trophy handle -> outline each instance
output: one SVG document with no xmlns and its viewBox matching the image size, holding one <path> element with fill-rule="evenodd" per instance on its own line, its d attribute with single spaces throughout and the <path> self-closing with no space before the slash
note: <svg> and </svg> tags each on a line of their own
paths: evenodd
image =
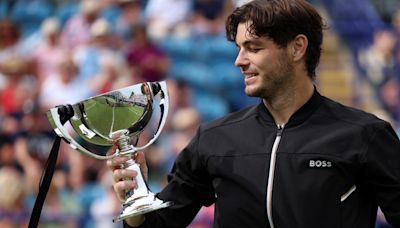
<svg viewBox="0 0 400 228">
<path fill-rule="evenodd" d="M 96 153 L 91 152 L 82 146 L 71 136 L 66 128 L 62 124 L 60 119 L 61 117 L 58 112 L 58 107 L 50 109 L 47 113 L 48 118 L 51 125 L 57 135 L 64 139 L 69 143 L 70 147 L 83 153 L 87 155 L 95 158 L 101 160 L 107 160 L 118 156 L 122 156 L 132 154 L 139 150 L 142 150 L 148 147 L 155 142 L 155 141 L 160 135 L 162 130 L 165 125 L 167 119 L 169 106 L 168 99 L 168 93 L 166 83 L 167 82 L 163 81 L 158 83 L 160 86 L 160 100 L 159 104 L 161 113 L 159 124 L 156 132 L 151 140 L 145 145 L 140 147 L 130 146 L 129 150 L 117 150 L 115 154 L 105 156 L 94 154 Z"/>
<path fill-rule="evenodd" d="M 167 82 L 163 81 L 158 83 L 159 84 L 161 88 L 159 92 L 160 92 L 160 103 L 159 101 L 160 110 L 161 114 L 159 124 L 156 133 L 154 134 L 152 139 L 146 144 L 144 146 L 138 147 L 133 146 L 134 153 L 135 152 L 139 150 L 142 150 L 148 147 L 156 141 L 165 125 L 167 119 L 169 107 L 169 102 L 165 102 L 169 100 L 169 98 L 166 83 Z M 123 152 L 125 151 L 121 151 L 118 155 L 125 155 L 133 153 L 129 151 Z"/>
<path fill-rule="evenodd" d="M 115 154 L 108 156 L 101 156 L 91 152 L 85 148 L 75 141 L 73 137 L 69 134 L 68 130 L 64 127 L 60 120 L 60 116 L 58 113 L 58 107 L 49 110 L 47 113 L 48 118 L 56 134 L 60 137 L 64 139 L 69 143 L 70 147 L 83 153 L 87 155 L 95 158 L 100 160 L 104 160 L 112 158 L 117 156 Z"/>
</svg>

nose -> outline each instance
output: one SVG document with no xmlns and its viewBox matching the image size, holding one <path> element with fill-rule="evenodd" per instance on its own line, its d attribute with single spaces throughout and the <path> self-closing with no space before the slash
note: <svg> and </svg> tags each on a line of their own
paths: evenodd
<svg viewBox="0 0 400 228">
<path fill-rule="evenodd" d="M 244 66 L 247 66 L 249 63 L 249 61 L 246 55 L 243 51 L 239 51 L 235 60 L 235 66 L 240 67 L 240 68 Z"/>
</svg>

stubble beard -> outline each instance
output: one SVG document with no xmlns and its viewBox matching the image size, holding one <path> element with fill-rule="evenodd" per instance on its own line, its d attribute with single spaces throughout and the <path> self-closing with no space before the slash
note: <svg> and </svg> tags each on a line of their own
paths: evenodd
<svg viewBox="0 0 400 228">
<path fill-rule="evenodd" d="M 291 88 L 291 83 L 293 83 L 294 69 L 293 64 L 288 61 L 288 57 L 286 53 L 282 53 L 279 57 L 277 64 L 271 71 L 264 75 L 260 75 L 260 80 L 261 80 L 255 88 L 245 88 L 245 92 L 247 96 L 254 97 L 259 97 L 263 99 L 270 100 L 275 100 L 279 95 L 283 93 L 288 92 L 287 90 Z"/>
</svg>

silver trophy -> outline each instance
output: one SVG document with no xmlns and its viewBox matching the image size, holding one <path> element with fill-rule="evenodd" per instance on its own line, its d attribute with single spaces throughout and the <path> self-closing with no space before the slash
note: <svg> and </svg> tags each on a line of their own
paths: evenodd
<svg viewBox="0 0 400 228">
<path fill-rule="evenodd" d="M 168 95 L 166 81 L 148 83 L 147 82 L 131 86 L 96 96 L 90 98 L 69 106 L 71 111 L 69 122 L 77 136 L 73 137 L 69 132 L 71 128 L 67 129 L 62 123 L 63 118 L 60 114 L 60 107 L 50 109 L 47 113 L 48 118 L 56 134 L 66 140 L 72 148 L 97 159 L 105 160 L 113 158 L 117 156 L 126 156 L 130 157 L 124 168 L 134 170 L 138 173 L 136 178 L 138 187 L 127 192 L 122 211 L 113 221 L 120 221 L 126 218 L 147 213 L 152 211 L 170 206 L 172 202 L 165 202 L 159 199 L 149 190 L 141 172 L 139 165 L 134 161 L 133 157 L 137 151 L 145 149 L 153 143 L 158 137 L 165 124 L 168 112 Z M 152 138 L 142 146 L 138 146 L 138 140 L 141 133 L 155 115 L 155 110 L 158 110 L 158 125 Z M 104 155 L 90 151 L 75 140 L 78 137 L 82 138 L 86 143 L 98 146 L 107 146 L 118 145 L 118 148 L 113 155 Z M 158 108 L 154 103 L 158 103 Z"/>
</svg>

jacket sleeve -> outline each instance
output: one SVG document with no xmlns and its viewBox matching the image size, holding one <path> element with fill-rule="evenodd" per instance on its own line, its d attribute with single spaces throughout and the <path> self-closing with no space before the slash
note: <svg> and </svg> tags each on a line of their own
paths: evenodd
<svg viewBox="0 0 400 228">
<path fill-rule="evenodd" d="M 173 205 L 166 208 L 151 212 L 145 215 L 145 222 L 139 227 L 187 227 L 191 222 L 201 207 L 211 205 L 215 200 L 215 194 L 205 166 L 204 158 L 199 155 L 198 146 L 200 139 L 200 131 L 198 131 L 196 136 L 182 152 L 180 153 L 175 162 L 171 172 L 168 176 L 168 185 L 156 196 L 165 201 L 171 201 Z M 125 222 L 124 227 L 129 227 Z"/>
<path fill-rule="evenodd" d="M 374 129 L 370 135 L 370 139 L 364 160 L 365 163 L 364 176 L 367 186 L 375 197 L 378 205 L 384 214 L 387 221 L 395 227 L 400 227 L 400 142 L 398 137 L 389 123 L 383 122 L 379 124 L 375 125 Z"/>
</svg>

